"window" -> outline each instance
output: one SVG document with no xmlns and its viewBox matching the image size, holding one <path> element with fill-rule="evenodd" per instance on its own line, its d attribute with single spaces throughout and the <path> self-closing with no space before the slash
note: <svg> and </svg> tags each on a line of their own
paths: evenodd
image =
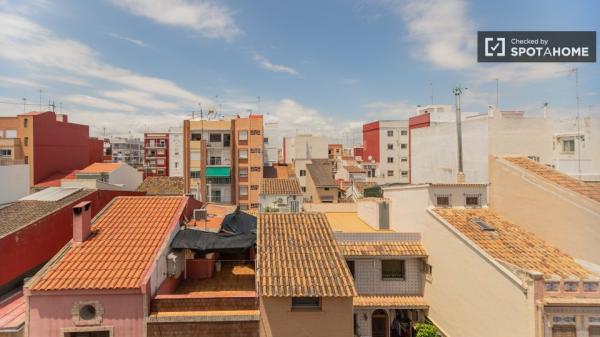
<svg viewBox="0 0 600 337">
<path fill-rule="evenodd" d="M 396 280 L 401 279 L 402 281 L 405 277 L 405 260 L 382 260 L 381 263 L 382 268 L 381 271 L 381 276 L 383 280 Z"/>
<path fill-rule="evenodd" d="M 555 281 L 547 281 L 545 284 L 545 290 L 551 292 L 555 292 L 559 291 L 559 282 Z"/>
<path fill-rule="evenodd" d="M 301 190 L 303 193 L 306 192 L 306 187 L 302 186 L 301 189 Z"/>
<path fill-rule="evenodd" d="M 164 173 L 165 173 L 163 169 L 158 169 L 156 173 L 159 175 L 164 175 Z"/>
<path fill-rule="evenodd" d="M 28 146 L 28 137 L 25 137 L 24 140 L 24 145 L 27 146 Z"/>
<path fill-rule="evenodd" d="M 599 285 L 599 283 L 597 282 L 584 282 L 583 284 L 583 288 L 585 292 L 594 292 L 598 291 Z"/>
<path fill-rule="evenodd" d="M 573 292 L 577 291 L 578 287 L 578 282 L 564 282 L 564 290 L 567 292 Z"/>
<path fill-rule="evenodd" d="M 6 130 L 5 132 L 6 138 L 17 138 L 17 131 L 15 130 Z"/>
<path fill-rule="evenodd" d="M 247 178 L 248 176 L 248 168 L 240 168 L 239 170 L 239 174 L 240 178 Z"/>
<path fill-rule="evenodd" d="M 207 182 L 208 184 L 223 185 L 227 185 L 231 183 L 231 181 L 230 177 L 207 177 Z M 215 191 L 215 190 L 212 190 L 211 193 L 215 193 Z M 214 197 L 211 201 L 215 201 Z M 218 190 L 216 190 L 216 192 L 221 192 Z"/>
<path fill-rule="evenodd" d="M 401 149 L 406 149 L 407 148 L 407 144 L 403 143 L 405 144 L 401 144 Z"/>
<path fill-rule="evenodd" d="M 250 135 L 261 135 L 261 131 L 259 130 L 250 130 Z"/>
<path fill-rule="evenodd" d="M 252 153 L 261 153 L 261 149 L 259 148 L 251 148 L 250 151 Z"/>
<path fill-rule="evenodd" d="M 393 134 L 393 130 L 388 130 L 387 132 L 387 136 L 389 137 L 393 137 L 394 133 Z"/>
<path fill-rule="evenodd" d="M 258 190 L 259 188 L 259 186 L 257 185 L 251 185 L 250 188 L 252 190 Z"/>
<path fill-rule="evenodd" d="M 299 174 L 302 178 L 302 176 L 306 176 L 306 170 L 302 170 L 302 168 L 299 172 Z"/>
<path fill-rule="evenodd" d="M 450 205 L 450 196 L 444 195 L 446 196 L 437 196 L 436 199 L 436 206 L 441 207 L 449 207 Z"/>
<path fill-rule="evenodd" d="M 165 164 L 165 160 L 163 159 L 158 159 L 156 162 L 157 165 L 160 166 L 164 166 Z"/>
<path fill-rule="evenodd" d="M 199 161 L 200 159 L 200 151 L 191 151 L 190 156 L 190 160 L 195 161 Z"/>
<path fill-rule="evenodd" d="M 329 187 L 325 187 L 324 189 L 325 191 L 329 191 L 331 189 Z"/>
<path fill-rule="evenodd" d="M 402 136 L 406 136 L 407 134 L 407 130 L 401 130 L 401 134 Z"/>
<path fill-rule="evenodd" d="M 248 159 L 248 150 L 246 149 L 240 149 L 239 152 L 239 159 Z"/>
<path fill-rule="evenodd" d="M 248 194 L 248 187 L 246 186 L 240 186 L 239 191 L 240 196 L 247 196 Z"/>
<path fill-rule="evenodd" d="M 387 149 L 389 150 L 393 150 L 393 144 L 387 144 Z"/>
<path fill-rule="evenodd" d="M 466 196 L 466 205 L 469 206 L 479 206 L 479 197 L 477 196 Z"/>
<path fill-rule="evenodd" d="M 292 310 L 320 310 L 321 306 L 321 301 L 320 297 L 292 297 Z"/>
<path fill-rule="evenodd" d="M 389 170 L 388 172 L 387 170 L 387 176 L 390 177 L 394 176 L 394 172 L 393 170 Z"/>
<path fill-rule="evenodd" d="M 251 172 L 261 172 L 261 167 L 259 166 L 252 166 L 251 168 Z"/>
<path fill-rule="evenodd" d="M 241 211 L 242 210 L 247 210 L 249 209 L 249 205 L 247 204 L 241 204 L 239 206 Z"/>
<path fill-rule="evenodd" d="M 209 136 L 209 141 L 212 142 L 221 142 L 221 134 L 219 133 L 211 133 Z"/>
<path fill-rule="evenodd" d="M 575 151 L 575 139 L 573 138 L 562 139 L 562 152 L 565 153 L 574 153 Z"/>
<path fill-rule="evenodd" d="M 260 207 L 260 204 L 256 203 L 252 203 L 250 206 L 250 207 L 255 209 Z"/>
<path fill-rule="evenodd" d="M 248 139 L 248 132 L 246 131 L 239 131 L 238 133 L 238 137 L 240 141 L 247 141 Z"/>
<path fill-rule="evenodd" d="M 10 149 L 0 149 L 0 157 L 11 157 L 12 153 L 12 150 Z"/>
<path fill-rule="evenodd" d="M 394 162 L 394 158 L 392 157 L 387 157 L 387 163 L 393 163 Z"/>
<path fill-rule="evenodd" d="M 28 126 L 28 120 L 26 117 L 24 120 L 24 128 L 27 128 Z"/>
<path fill-rule="evenodd" d="M 351 260 L 348 260 L 346 261 L 351 274 L 354 279 L 355 277 L 355 261 Z"/>
<path fill-rule="evenodd" d="M 228 147 L 230 146 L 231 136 L 230 134 L 224 134 L 223 137 L 223 145 L 224 147 Z"/>
<path fill-rule="evenodd" d="M 195 179 L 199 179 L 200 177 L 200 170 L 192 170 L 190 173 L 190 178 Z"/>
<path fill-rule="evenodd" d="M 401 160 L 401 162 L 407 162 L 407 157 L 402 157 Z"/>
<path fill-rule="evenodd" d="M 265 143 L 263 144 L 268 144 L 269 142 L 269 138 L 268 137 L 264 137 L 263 142 Z"/>
<path fill-rule="evenodd" d="M 403 177 L 407 177 L 408 175 L 408 171 L 401 171 L 401 176 Z"/>
<path fill-rule="evenodd" d="M 209 160 L 209 165 L 222 165 L 222 158 L 220 157 L 215 156 L 211 156 Z"/>
</svg>

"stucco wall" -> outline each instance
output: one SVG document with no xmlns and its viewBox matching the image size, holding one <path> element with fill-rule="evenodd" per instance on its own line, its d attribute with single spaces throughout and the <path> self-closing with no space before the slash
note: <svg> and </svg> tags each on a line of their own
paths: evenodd
<svg viewBox="0 0 600 337">
<path fill-rule="evenodd" d="M 54 295 L 33 295 L 28 297 L 29 313 L 28 329 L 30 337 L 45 336 L 63 336 L 60 329 L 76 327 L 73 321 L 71 311 L 76 304 L 81 301 L 99 301 L 104 310 L 102 322 L 97 326 L 99 331 L 104 327 L 113 327 L 114 337 L 126 336 L 131 337 L 142 337 L 144 333 L 143 300 L 142 294 L 115 294 L 107 293 L 90 293 L 78 295 L 66 295 L 62 292 L 60 296 Z"/>
<path fill-rule="evenodd" d="M 124 163 L 114 171 L 110 173 L 109 183 L 114 184 L 123 184 L 126 190 L 137 190 L 138 186 L 142 183 L 142 173 L 130 166 Z"/>
<path fill-rule="evenodd" d="M 316 337 L 348 337 L 352 336 L 353 328 L 353 315 L 352 298 L 348 297 L 330 298 L 322 298 L 322 310 L 318 311 L 291 311 L 291 297 L 260 297 L 260 337 L 303 337 L 307 336 Z"/>
<path fill-rule="evenodd" d="M 384 197 L 390 200 L 390 229 L 402 232 L 423 232 L 423 224 L 425 217 L 424 209 L 429 205 L 429 194 L 427 188 L 410 188 L 406 189 L 384 189 Z"/>
<path fill-rule="evenodd" d="M 0 181 L 2 181 L 2 186 L 0 189 L 0 204 L 15 201 L 29 194 L 29 165 L 25 164 L 23 165 L 14 165 L 0 166 Z"/>
<path fill-rule="evenodd" d="M 506 218 L 520 225 L 525 229 L 530 231 L 576 258 L 586 260 L 600 265 L 600 250 L 598 246 L 600 239 L 600 203 L 594 201 L 562 188 L 558 187 L 531 173 L 513 166 L 500 159 L 490 157 L 490 204 L 491 208 L 498 211 Z M 532 216 L 531 210 L 544 210 Z"/>
<path fill-rule="evenodd" d="M 424 293 L 430 307 L 428 317 L 450 336 L 467 337 L 530 337 L 535 336 L 535 309 L 532 286 L 526 294 L 518 281 L 512 278 L 492 263 L 479 251 L 473 248 L 432 215 L 428 214 L 423 234 L 423 242 L 429 253 L 428 263 L 432 266 L 432 274 L 426 277 Z"/>
</svg>

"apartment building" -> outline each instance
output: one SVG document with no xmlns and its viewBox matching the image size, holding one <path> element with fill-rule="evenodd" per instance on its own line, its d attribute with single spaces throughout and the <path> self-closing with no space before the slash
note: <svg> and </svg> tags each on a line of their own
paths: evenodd
<svg viewBox="0 0 600 337">
<path fill-rule="evenodd" d="M 68 115 L 58 114 L 51 111 L 44 112 L 31 112 L 11 117 L 0 117 L 0 162 L 6 164 L 28 165 L 29 172 L 28 177 L 28 187 L 32 187 L 53 175 L 82 168 L 92 163 L 102 161 L 102 141 L 94 138 L 89 138 L 89 126 L 68 122 Z"/>
<path fill-rule="evenodd" d="M 381 120 L 372 122 L 363 125 L 363 149 L 362 154 L 363 166 L 367 171 L 369 180 L 377 182 L 381 184 L 386 183 L 409 183 L 409 162 L 408 131 L 408 121 L 394 120 Z"/>
<path fill-rule="evenodd" d="M 144 178 L 151 176 L 169 176 L 169 170 L 170 166 L 169 162 L 170 146 L 169 133 L 144 133 Z"/>
<path fill-rule="evenodd" d="M 481 183 L 488 183 L 488 156 L 519 156 L 528 157 L 585 181 L 600 181 L 600 151 L 598 138 L 600 134 L 600 117 L 587 117 L 580 120 L 573 118 L 527 117 L 524 112 L 512 111 L 498 111 L 491 107 L 488 112 L 483 114 L 463 114 L 462 122 L 463 170 L 466 182 Z M 409 119 L 410 137 L 410 150 L 411 182 L 416 184 L 432 182 L 456 182 L 458 166 L 456 120 L 448 110 L 420 114 Z"/>
<path fill-rule="evenodd" d="M 308 202 L 315 203 L 336 203 L 339 201 L 340 189 L 334 179 L 333 166 L 329 160 L 330 159 L 314 159 L 307 161 L 306 166 L 307 175 L 306 176 L 306 183 L 305 198 Z"/>
<path fill-rule="evenodd" d="M 124 162 L 137 169 L 142 169 L 144 164 L 144 142 L 138 138 L 126 137 L 110 137 L 110 151 L 112 158 L 112 162 Z"/>
<path fill-rule="evenodd" d="M 311 135 L 295 135 L 297 136 L 284 137 L 283 144 L 283 159 L 285 163 L 293 166 L 295 174 L 298 177 L 301 188 L 306 198 L 310 198 L 307 188 L 307 165 L 314 159 L 329 159 L 328 150 L 328 145 L 327 138 L 323 136 Z"/>
<path fill-rule="evenodd" d="M 344 151 L 342 144 L 328 144 L 328 158 L 333 161 L 339 157 L 343 156 L 343 149 Z"/>
<path fill-rule="evenodd" d="M 281 143 L 281 138 L 279 134 L 279 124 L 275 122 L 268 122 L 264 124 L 264 166 L 272 166 L 280 161 Z"/>
<path fill-rule="evenodd" d="M 183 131 L 181 127 L 172 127 L 168 129 L 169 139 L 169 149 L 168 153 L 169 163 L 169 168 L 168 172 L 170 177 L 183 177 L 183 148 L 184 142 L 183 135 Z"/>
<path fill-rule="evenodd" d="M 249 117 L 226 120 L 184 120 L 184 177 L 186 193 L 192 193 L 202 200 L 206 200 L 210 202 L 237 204 L 243 209 L 259 208 L 259 189 L 263 174 L 263 115 L 250 115 Z"/>
</svg>

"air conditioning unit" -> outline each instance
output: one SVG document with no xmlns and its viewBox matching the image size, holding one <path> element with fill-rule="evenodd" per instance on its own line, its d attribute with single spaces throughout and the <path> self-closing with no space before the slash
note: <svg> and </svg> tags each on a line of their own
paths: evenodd
<svg viewBox="0 0 600 337">
<path fill-rule="evenodd" d="M 197 220 L 206 220 L 208 216 L 207 210 L 206 208 L 202 208 L 200 209 L 195 209 L 194 212 L 194 219 Z"/>
<path fill-rule="evenodd" d="M 183 257 L 181 253 L 178 253 L 172 252 L 167 255 L 167 276 L 169 277 L 173 277 L 178 278 L 181 274 L 183 270 Z"/>
</svg>

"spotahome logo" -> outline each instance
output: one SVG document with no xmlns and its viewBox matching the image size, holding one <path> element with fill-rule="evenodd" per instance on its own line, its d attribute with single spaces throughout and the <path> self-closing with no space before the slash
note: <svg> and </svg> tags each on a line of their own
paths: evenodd
<svg viewBox="0 0 600 337">
<path fill-rule="evenodd" d="M 569 32 L 549 31 L 478 31 L 478 62 L 596 62 L 596 32 L 592 31 Z"/>
</svg>

